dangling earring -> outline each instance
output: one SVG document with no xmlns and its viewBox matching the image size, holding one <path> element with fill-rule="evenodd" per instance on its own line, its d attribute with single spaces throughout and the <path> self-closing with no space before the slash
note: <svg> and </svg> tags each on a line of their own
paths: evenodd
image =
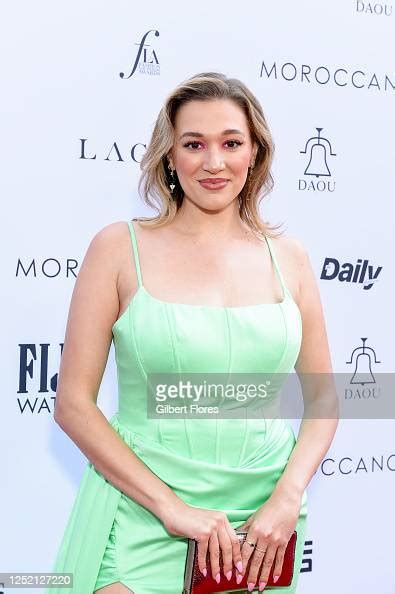
<svg viewBox="0 0 395 594">
<path fill-rule="evenodd" d="M 170 172 L 170 176 L 171 178 L 169 186 L 170 188 L 170 193 L 171 191 L 172 195 L 175 187 L 175 181 L 174 172 L 169 163 L 168 168 Z"/>
</svg>

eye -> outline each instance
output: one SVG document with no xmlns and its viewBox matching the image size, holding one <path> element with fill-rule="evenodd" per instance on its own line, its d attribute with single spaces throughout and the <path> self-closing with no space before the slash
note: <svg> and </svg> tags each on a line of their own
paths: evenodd
<svg viewBox="0 0 395 594">
<path fill-rule="evenodd" d="M 200 145 L 201 143 L 197 141 L 189 141 L 183 145 L 186 148 L 190 148 L 195 149 L 199 148 L 195 145 Z"/>
<path fill-rule="evenodd" d="M 243 144 L 244 143 L 238 140 L 228 140 L 227 143 L 233 143 L 233 146 L 228 147 L 231 149 L 234 149 Z"/>
<path fill-rule="evenodd" d="M 236 149 L 243 144 L 243 142 L 238 140 L 232 139 L 234 140 L 228 140 L 224 143 L 228 145 L 228 148 L 233 150 Z M 201 143 L 198 141 L 189 141 L 182 145 L 186 148 L 189 148 L 193 150 L 198 150 L 199 148 L 199 144 L 201 147 Z"/>
</svg>

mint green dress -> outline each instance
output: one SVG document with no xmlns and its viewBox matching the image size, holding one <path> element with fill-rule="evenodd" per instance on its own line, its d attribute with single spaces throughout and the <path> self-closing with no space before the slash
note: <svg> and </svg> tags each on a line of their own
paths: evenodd
<svg viewBox="0 0 395 594">
<path fill-rule="evenodd" d="M 234 529 L 242 524 L 271 494 L 295 445 L 295 435 L 288 421 L 278 418 L 201 419 L 151 418 L 147 416 L 147 374 L 152 372 L 243 373 L 290 373 L 294 366 L 301 346 L 302 324 L 300 312 L 284 282 L 270 238 L 265 237 L 273 264 L 283 287 L 282 302 L 231 307 L 194 305 L 162 301 L 152 296 L 144 287 L 140 266 L 137 243 L 133 222 L 128 222 L 133 253 L 132 265 L 137 267 L 138 289 L 128 306 L 112 327 L 118 380 L 119 410 L 108 422 L 140 459 L 185 502 L 193 506 L 224 511 Z M 45 594 L 90 594 L 109 583 L 120 582 L 137 594 L 182 594 L 187 538 L 170 535 L 155 515 L 112 485 L 88 461 L 64 532 L 52 571 L 73 573 L 73 588 L 48 588 Z M 295 593 L 301 566 L 307 515 L 307 495 L 305 491 L 296 529 L 298 533 L 293 583 L 289 588 L 271 588 L 270 592 Z"/>
</svg>

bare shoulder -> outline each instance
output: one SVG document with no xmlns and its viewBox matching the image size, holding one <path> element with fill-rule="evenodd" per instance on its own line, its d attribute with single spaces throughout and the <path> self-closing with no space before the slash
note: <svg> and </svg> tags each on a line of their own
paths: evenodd
<svg viewBox="0 0 395 594">
<path fill-rule="evenodd" d="M 117 278 L 125 263 L 127 258 L 130 253 L 130 236 L 127 221 L 117 221 L 108 224 L 98 230 L 91 239 L 87 252 L 86 258 L 88 258 L 91 264 L 95 263 L 105 269 L 108 273 L 112 273 Z"/>
<path fill-rule="evenodd" d="M 301 296 L 301 288 L 304 283 L 304 279 L 306 268 L 310 266 L 308 253 L 306 248 L 301 240 L 293 236 L 285 234 L 272 239 L 272 244 L 274 248 L 280 268 L 284 275 L 285 281 L 295 300 L 299 304 Z"/>
<path fill-rule="evenodd" d="M 98 230 L 92 238 L 91 243 L 93 249 L 98 250 L 110 251 L 119 248 L 119 244 L 128 240 L 129 234 L 128 225 L 126 221 L 117 221 L 108 224 Z"/>
<path fill-rule="evenodd" d="M 101 308 L 99 314 L 107 313 L 109 322 L 118 308 L 118 300 L 117 289 L 118 279 L 127 250 L 126 243 L 128 239 L 128 226 L 124 221 L 116 221 L 108 224 L 101 228 L 91 237 L 80 267 L 75 284 L 73 306 L 77 300 L 79 306 L 90 302 L 87 296 L 95 294 L 95 304 L 102 300 L 105 307 Z"/>
<path fill-rule="evenodd" d="M 86 301 L 93 308 L 88 296 L 95 294 L 95 304 L 101 303 L 100 311 L 95 313 L 103 318 L 104 325 L 111 327 L 115 320 L 119 311 L 120 293 L 124 291 L 125 279 L 125 270 L 130 274 L 131 267 L 130 262 L 130 236 L 127 221 L 117 221 L 108 224 L 96 231 L 90 241 L 78 273 L 74 293 L 84 297 L 80 301 Z"/>
<path fill-rule="evenodd" d="M 281 257 L 289 259 L 290 258 L 295 265 L 302 265 L 305 261 L 308 256 L 306 247 L 300 239 L 290 235 L 283 235 L 276 238 L 272 239 L 273 244 L 276 250 L 276 254 L 278 252 Z"/>
</svg>

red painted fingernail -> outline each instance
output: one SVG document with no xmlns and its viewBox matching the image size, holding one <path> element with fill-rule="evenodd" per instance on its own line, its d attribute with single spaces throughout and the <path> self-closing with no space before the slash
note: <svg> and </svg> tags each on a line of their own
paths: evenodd
<svg viewBox="0 0 395 594">
<path fill-rule="evenodd" d="M 205 567 L 202 571 L 203 574 L 206 578 L 207 574 L 207 570 Z"/>
<path fill-rule="evenodd" d="M 263 590 L 265 587 L 267 582 L 260 582 L 259 585 L 259 590 L 262 591 L 263 591 Z"/>
<path fill-rule="evenodd" d="M 232 571 L 231 570 L 226 573 L 226 576 L 229 582 L 230 578 L 231 580 L 232 575 Z"/>
<path fill-rule="evenodd" d="M 274 577 L 273 575 L 273 579 L 274 583 L 276 583 L 280 576 L 279 575 L 275 575 Z"/>
</svg>

